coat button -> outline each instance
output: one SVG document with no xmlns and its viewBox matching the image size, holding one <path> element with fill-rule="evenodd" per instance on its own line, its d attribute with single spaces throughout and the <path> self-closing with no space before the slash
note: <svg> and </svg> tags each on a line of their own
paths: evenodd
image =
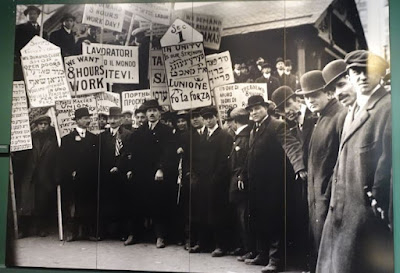
<svg viewBox="0 0 400 273">
<path fill-rule="evenodd" d="M 334 208 L 331 204 L 330 209 L 332 212 Z"/>
</svg>

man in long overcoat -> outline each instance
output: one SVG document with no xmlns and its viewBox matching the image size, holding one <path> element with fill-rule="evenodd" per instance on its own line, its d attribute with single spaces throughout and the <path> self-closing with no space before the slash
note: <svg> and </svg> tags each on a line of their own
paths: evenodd
<svg viewBox="0 0 400 273">
<path fill-rule="evenodd" d="M 61 139 L 60 155 L 58 161 L 58 167 L 60 171 L 62 187 L 64 211 L 67 227 L 67 232 L 66 241 L 72 241 L 78 239 L 80 225 L 85 233 L 83 234 L 92 239 L 97 238 L 98 234 L 96 223 L 97 219 L 98 174 L 98 140 L 97 136 L 87 130 L 90 124 L 90 115 L 87 108 L 79 108 L 75 110 L 74 119 L 76 123 L 76 128 L 70 133 Z"/>
<path fill-rule="evenodd" d="M 391 95 L 380 84 L 381 78 L 385 75 L 385 71 L 388 66 L 385 60 L 376 55 L 364 50 L 357 50 L 348 54 L 345 59 L 350 80 L 355 87 L 357 94 L 356 103 L 346 117 L 340 145 L 338 158 L 332 178 L 332 195 L 328 215 L 323 230 L 317 265 L 317 272 L 324 273 L 330 273 L 393 272 L 393 235 L 388 226 L 388 213 L 391 206 L 390 199 L 392 158 L 391 111 Z"/>
<path fill-rule="evenodd" d="M 301 90 L 296 93 L 303 96 L 307 106 L 311 112 L 318 113 L 319 117 L 316 124 L 311 137 L 308 150 L 308 190 L 308 207 L 313 246 L 312 257 L 312 271 L 315 266 L 323 227 L 328 211 L 331 193 L 331 178 L 336 161 L 346 111 L 334 97 L 334 92 L 332 89 L 331 82 L 325 82 L 321 71 L 316 70 L 305 73 L 301 78 Z"/>
<path fill-rule="evenodd" d="M 284 225 L 285 175 L 286 171 L 285 164 L 287 156 L 290 161 L 296 174 L 303 179 L 306 179 L 306 174 L 301 147 L 296 138 L 289 134 L 284 122 L 276 119 L 268 114 L 268 103 L 265 102 L 262 96 L 257 95 L 249 98 L 247 109 L 250 113 L 251 117 L 255 123 L 250 135 L 248 162 L 247 167 L 248 171 L 249 187 L 250 212 L 252 224 L 259 254 L 256 258 L 244 261 L 249 264 L 256 264 L 267 265 L 263 268 L 263 272 L 276 272 L 281 266 L 282 253 L 283 249 L 282 246 L 284 235 Z"/>
<path fill-rule="evenodd" d="M 275 77 L 271 75 L 271 65 L 268 63 L 264 63 L 261 65 L 262 69 L 261 67 L 262 76 L 256 79 L 255 82 L 256 83 L 266 83 L 267 85 L 268 98 L 271 98 L 273 93 L 276 89 L 280 87 L 280 83 L 278 79 Z"/>
<path fill-rule="evenodd" d="M 46 236 L 51 222 L 51 214 L 55 212 L 56 204 L 56 179 L 55 164 L 56 154 L 58 147 L 54 127 L 50 126 L 51 121 L 49 116 L 40 116 L 34 121 L 38 129 L 32 133 L 32 142 L 33 148 L 26 153 L 26 159 L 21 181 L 21 185 L 17 185 L 17 200 L 18 214 L 21 228 L 20 237 L 28 235 L 28 228 L 33 227 L 38 235 L 42 236 Z"/>
<path fill-rule="evenodd" d="M 62 56 L 65 57 L 73 55 L 77 55 L 79 54 L 76 43 L 75 38 L 75 33 L 73 32 L 73 28 L 75 23 L 76 17 L 68 13 L 63 15 L 61 22 L 61 28 L 55 31 L 50 34 L 49 41 L 59 47 L 60 47 Z"/>
</svg>

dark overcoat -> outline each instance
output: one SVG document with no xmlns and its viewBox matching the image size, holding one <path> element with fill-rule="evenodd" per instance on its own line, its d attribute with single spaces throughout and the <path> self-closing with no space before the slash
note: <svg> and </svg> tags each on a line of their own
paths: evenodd
<svg viewBox="0 0 400 273">
<path fill-rule="evenodd" d="M 75 34 L 72 30 L 69 34 L 64 28 L 65 27 L 61 27 L 61 28 L 55 31 L 50 34 L 49 41 L 59 47 L 60 47 L 62 56 L 65 57 L 73 55 L 77 55 L 77 48 L 75 40 Z"/>
<path fill-rule="evenodd" d="M 332 178 L 332 193 L 329 210 L 323 230 L 317 265 L 317 272 L 324 273 L 393 272 L 393 238 L 388 228 L 375 216 L 364 191 L 364 187 L 369 187 L 382 208 L 387 213 L 390 206 L 390 196 L 392 157 L 391 112 L 391 95 L 381 87 L 372 94 L 367 103 L 357 114 L 354 119 L 354 109 L 347 114 L 345 121 L 337 161 Z"/>
<path fill-rule="evenodd" d="M 61 145 L 58 160 L 58 167 L 60 171 L 60 178 L 62 182 L 63 201 L 67 207 L 67 216 L 72 217 L 92 217 L 96 215 L 98 188 L 98 170 L 99 152 L 98 137 L 89 131 L 86 131 L 85 138 L 81 138 L 75 128 L 73 131 L 61 139 Z M 75 170 L 77 172 L 74 180 L 72 174 Z M 70 210 L 73 205 L 74 210 Z"/>
<path fill-rule="evenodd" d="M 30 215 L 43 213 L 43 210 L 48 211 L 48 208 L 44 207 L 49 205 L 47 202 L 50 194 L 55 194 L 55 189 L 57 184 L 56 167 L 56 157 L 58 146 L 55 131 L 53 127 L 50 127 L 48 132 L 44 133 L 41 133 L 37 131 L 32 133 L 32 150 L 27 151 L 26 156 L 25 166 L 22 173 L 21 185 L 16 185 L 17 189 L 19 189 L 17 193 L 17 203 L 19 215 Z M 54 202 L 54 208 L 56 205 Z"/>
<path fill-rule="evenodd" d="M 336 99 L 332 99 L 321 112 L 313 131 L 309 145 L 308 166 L 308 199 L 310 226 L 313 237 L 314 247 L 318 250 L 324 224 L 328 210 L 331 192 L 331 178 L 336 161 L 339 148 L 340 139 L 343 127 L 344 120 L 347 112 L 345 108 L 341 106 Z"/>
<path fill-rule="evenodd" d="M 229 158 L 230 158 L 231 168 L 231 178 L 229 192 L 229 201 L 235 203 L 247 200 L 248 184 L 247 171 L 246 164 L 249 147 L 249 142 L 251 127 L 247 126 L 237 135 L 235 135 L 233 144 Z M 238 184 L 239 178 L 244 184 L 244 189 L 239 191 Z"/>
<path fill-rule="evenodd" d="M 276 77 L 272 76 L 269 77 L 269 79 L 266 79 L 263 75 L 255 80 L 255 83 L 266 83 L 267 85 L 268 100 L 269 99 L 271 99 L 273 93 L 276 89 L 280 87 L 280 83 L 278 79 Z"/>
<path fill-rule="evenodd" d="M 295 173 L 301 170 L 305 170 L 301 145 L 294 136 L 290 134 L 288 129 L 285 128 L 286 123 L 268 115 L 266 120 L 262 123 L 257 131 L 253 128 L 250 135 L 250 144 L 247 167 L 248 169 L 250 209 L 252 216 L 252 220 L 256 222 L 256 228 L 263 233 L 268 233 L 269 228 L 279 228 L 279 224 L 282 220 L 284 216 L 283 210 L 285 194 L 286 159 L 287 157 L 290 161 Z"/>
</svg>

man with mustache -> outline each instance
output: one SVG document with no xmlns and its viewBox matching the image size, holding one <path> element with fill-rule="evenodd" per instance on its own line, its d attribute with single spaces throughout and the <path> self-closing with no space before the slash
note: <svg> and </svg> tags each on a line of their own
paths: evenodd
<svg viewBox="0 0 400 273">
<path fill-rule="evenodd" d="M 346 116 L 339 149 L 338 159 L 332 177 L 332 196 L 330 201 L 329 210 L 323 230 L 316 271 L 320 273 L 356 273 L 367 272 L 371 273 L 394 272 L 393 265 L 393 234 L 390 228 L 389 211 L 391 207 L 392 168 L 391 101 L 391 95 L 381 85 L 381 79 L 385 75 L 388 64 L 384 59 L 368 51 L 362 50 L 356 50 L 346 55 L 345 60 L 350 81 L 353 85 L 357 94 L 356 102 Z M 380 255 L 376 259 L 375 254 Z"/>
<path fill-rule="evenodd" d="M 310 140 L 308 151 L 308 203 L 311 234 L 311 238 L 313 243 L 311 266 L 314 271 L 323 227 L 328 212 L 331 190 L 331 178 L 336 161 L 346 111 L 334 97 L 334 92 L 329 81 L 327 87 L 321 71 L 315 70 L 306 73 L 300 78 L 301 90 L 296 93 L 299 95 L 303 95 L 308 108 L 314 113 L 318 113 L 318 118 Z"/>
<path fill-rule="evenodd" d="M 90 114 L 88 108 L 80 108 L 75 110 L 75 114 L 73 120 L 75 120 L 77 126 L 73 131 L 61 139 L 60 156 L 58 163 L 61 173 L 64 207 L 64 211 L 67 221 L 67 232 L 66 241 L 72 241 L 78 239 L 78 231 L 81 225 L 84 235 L 96 241 L 98 236 L 96 224 L 97 216 L 97 200 L 98 188 L 97 184 L 98 158 L 98 140 L 97 136 L 87 130 L 90 124 Z"/>
</svg>

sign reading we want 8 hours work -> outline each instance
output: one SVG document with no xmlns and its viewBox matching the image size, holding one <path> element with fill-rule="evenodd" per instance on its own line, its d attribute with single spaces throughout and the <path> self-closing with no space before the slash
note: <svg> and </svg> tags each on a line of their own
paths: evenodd
<svg viewBox="0 0 400 273">
<path fill-rule="evenodd" d="M 171 26 L 160 41 L 162 48 L 164 58 L 167 82 L 170 98 L 171 106 L 173 110 L 181 110 L 194 108 L 208 106 L 212 103 L 205 56 L 203 44 L 203 36 L 186 23 L 181 20 L 177 19 Z"/>
</svg>

